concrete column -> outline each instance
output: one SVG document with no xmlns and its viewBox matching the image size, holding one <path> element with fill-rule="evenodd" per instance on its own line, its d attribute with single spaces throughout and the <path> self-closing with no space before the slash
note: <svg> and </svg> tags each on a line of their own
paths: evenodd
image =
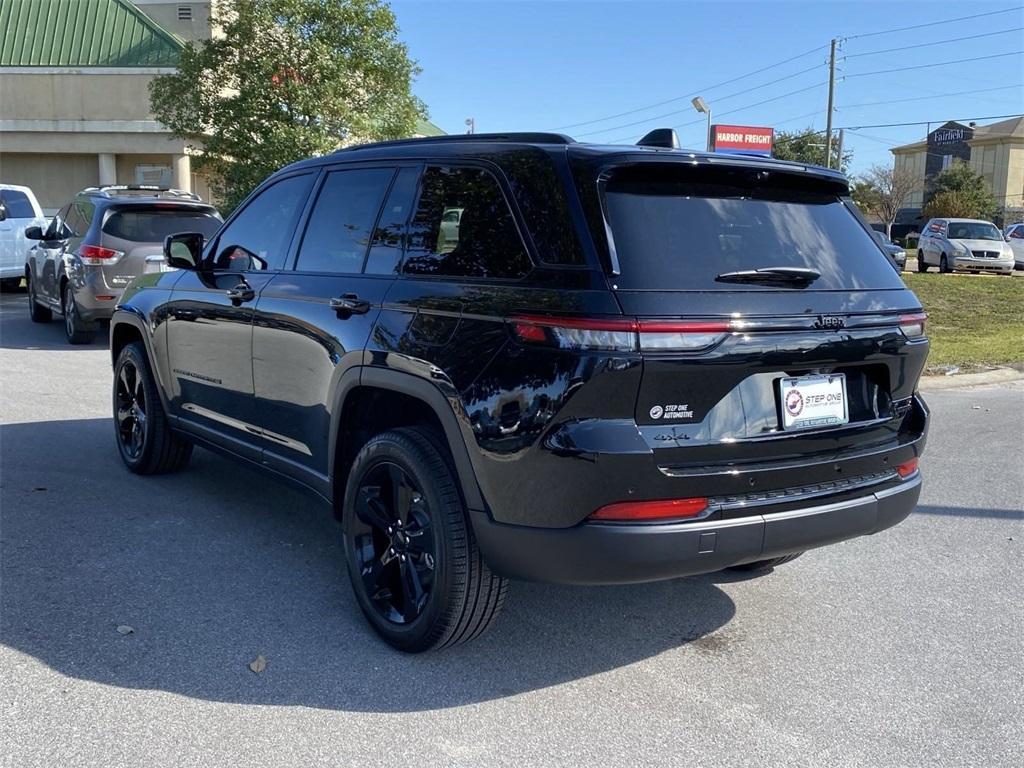
<svg viewBox="0 0 1024 768">
<path fill-rule="evenodd" d="M 100 153 L 98 156 L 98 167 L 99 183 L 101 186 L 106 185 L 112 185 L 117 183 L 116 164 L 116 155 L 112 153 Z"/>
<path fill-rule="evenodd" d="M 171 155 L 172 170 L 172 178 L 171 187 L 187 192 L 191 192 L 191 179 L 190 158 L 187 154 Z"/>
</svg>

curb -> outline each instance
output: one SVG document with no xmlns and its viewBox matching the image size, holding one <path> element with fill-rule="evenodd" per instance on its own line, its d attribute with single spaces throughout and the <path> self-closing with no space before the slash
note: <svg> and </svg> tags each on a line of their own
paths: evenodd
<svg viewBox="0 0 1024 768">
<path fill-rule="evenodd" d="M 1024 380 L 1024 371 L 1020 371 L 1010 368 L 999 368 L 994 370 L 970 374 L 924 376 L 920 379 L 919 386 L 920 391 L 933 391 L 991 384 L 998 384 Z"/>
</svg>

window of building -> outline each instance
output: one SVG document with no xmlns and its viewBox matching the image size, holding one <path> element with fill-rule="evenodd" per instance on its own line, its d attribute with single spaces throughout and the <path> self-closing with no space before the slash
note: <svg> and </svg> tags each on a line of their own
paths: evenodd
<svg viewBox="0 0 1024 768">
<path fill-rule="evenodd" d="M 193 10 L 191 6 L 185 5 L 179 5 L 177 8 L 177 17 L 178 21 L 192 21 L 193 17 Z"/>
<path fill-rule="evenodd" d="M 308 196 L 314 176 L 309 173 L 283 179 L 264 189 L 229 223 L 218 238 L 215 268 L 242 271 L 267 269 L 278 270 L 283 267 L 298 214 L 302 209 Z"/>
<path fill-rule="evenodd" d="M 300 247 L 296 269 L 304 271 L 342 273 L 361 273 L 378 213 L 394 173 L 393 169 L 376 168 L 332 172 L 328 175 L 317 197 Z"/>
<path fill-rule="evenodd" d="M 430 167 L 424 171 L 419 202 L 411 224 L 404 273 L 420 275 L 516 279 L 528 273 L 531 265 L 508 205 L 495 178 L 486 171 L 478 168 Z"/>
</svg>

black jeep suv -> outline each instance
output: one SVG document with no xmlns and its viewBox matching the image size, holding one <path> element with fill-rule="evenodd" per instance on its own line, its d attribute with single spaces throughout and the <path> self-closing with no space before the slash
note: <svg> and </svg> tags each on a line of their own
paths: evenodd
<svg viewBox="0 0 1024 768">
<path fill-rule="evenodd" d="M 904 520 L 918 500 L 928 411 L 915 389 L 928 352 L 921 305 L 896 274 L 849 199 L 847 181 L 837 172 L 790 163 L 677 150 L 659 136 L 641 146 L 592 146 L 548 133 L 441 137 L 366 145 L 290 165 L 264 182 L 211 239 L 185 234 L 167 238 L 167 259 L 181 271 L 144 275 L 126 292 L 111 324 L 117 446 L 128 469 L 143 474 L 181 469 L 195 444 L 219 450 L 309 489 L 333 507 L 342 524 L 348 568 L 357 601 L 377 633 L 407 652 L 451 645 L 475 638 L 495 619 L 505 597 L 507 577 L 595 585 L 663 579 L 733 567 L 764 571 L 811 548 L 878 531 Z"/>
</svg>

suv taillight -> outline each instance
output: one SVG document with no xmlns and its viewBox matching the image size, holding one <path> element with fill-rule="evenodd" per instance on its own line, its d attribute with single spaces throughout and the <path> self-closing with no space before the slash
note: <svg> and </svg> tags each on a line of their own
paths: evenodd
<svg viewBox="0 0 1024 768">
<path fill-rule="evenodd" d="M 916 313 L 914 314 L 901 315 L 899 319 L 899 325 L 902 332 L 907 338 L 919 338 L 924 336 L 925 324 L 927 317 L 927 313 Z"/>
<path fill-rule="evenodd" d="M 512 328 L 519 339 L 526 344 L 544 344 L 564 349 L 633 352 L 701 351 L 718 343 L 733 329 L 728 321 L 670 321 L 640 320 L 629 318 L 565 318 L 525 315 L 512 318 Z"/>
<path fill-rule="evenodd" d="M 82 245 L 79 249 L 78 254 L 83 264 L 88 265 L 101 266 L 114 264 L 125 254 L 117 250 L 91 245 Z"/>
</svg>

